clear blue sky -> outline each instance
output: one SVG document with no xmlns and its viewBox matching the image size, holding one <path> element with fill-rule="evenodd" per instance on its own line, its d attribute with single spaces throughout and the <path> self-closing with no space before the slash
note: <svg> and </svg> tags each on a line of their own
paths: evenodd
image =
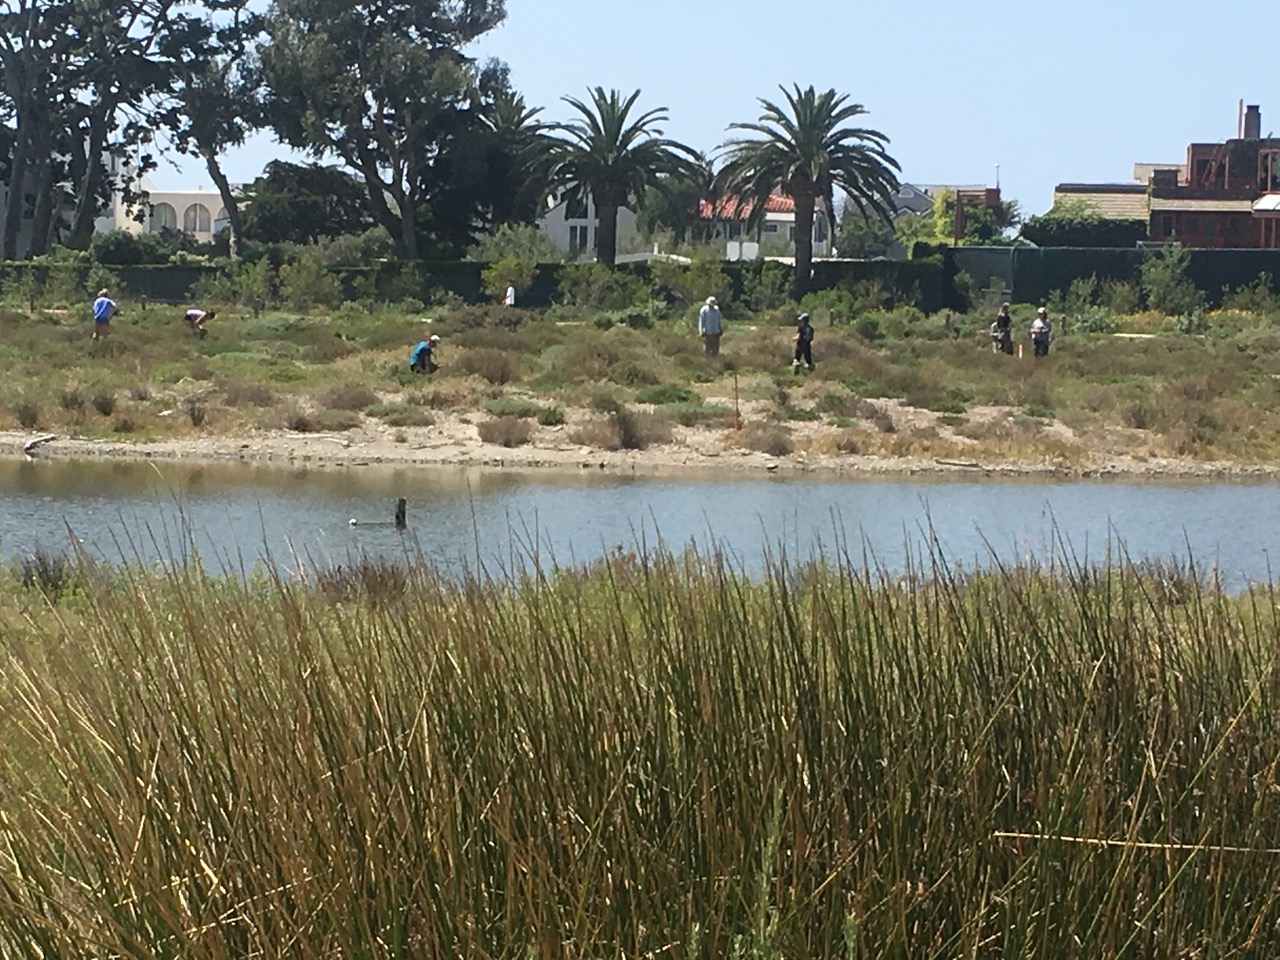
<svg viewBox="0 0 1280 960">
<path fill-rule="evenodd" d="M 1182 161 L 1188 143 L 1234 137 L 1238 100 L 1262 104 L 1263 132 L 1280 129 L 1280 86 L 1265 32 L 1273 5 L 1246 0 L 1220 7 L 1191 0 L 1148 1 L 942 0 L 767 2 L 763 0 L 508 0 L 508 20 L 470 52 L 507 61 L 515 86 L 551 120 L 568 117 L 560 98 L 595 85 L 642 90 L 642 106 L 669 108 L 668 134 L 706 151 L 723 142 L 727 123 L 756 119 L 759 97 L 776 98 L 780 83 L 834 87 L 868 108 L 867 124 L 887 134 L 905 180 L 921 183 L 993 183 L 998 163 L 1004 194 L 1032 215 L 1048 209 L 1056 182 L 1128 181 L 1135 161 Z M 264 134 L 226 159 L 232 181 L 251 180 L 271 158 L 289 153 Z M 155 178 L 160 186 L 191 186 L 208 178 L 188 161 L 184 173 L 163 166 Z"/>
</svg>

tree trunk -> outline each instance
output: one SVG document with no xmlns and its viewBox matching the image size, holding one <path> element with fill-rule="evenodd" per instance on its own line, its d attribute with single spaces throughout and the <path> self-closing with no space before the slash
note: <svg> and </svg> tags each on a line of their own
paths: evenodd
<svg viewBox="0 0 1280 960">
<path fill-rule="evenodd" d="M 11 166 L 8 202 L 5 216 L 3 234 L 3 259 L 7 261 L 17 260 L 19 256 L 18 244 L 25 203 L 31 151 L 29 124 L 20 121 L 15 134 L 15 143 Z"/>
<path fill-rule="evenodd" d="M 400 211 L 400 234 L 397 240 L 397 253 L 400 258 L 407 261 L 416 261 L 419 257 L 416 217 L 416 211 L 411 201 L 406 199 L 399 203 Z"/>
<path fill-rule="evenodd" d="M 343 152 L 343 156 L 349 165 L 360 171 L 364 178 L 370 209 L 374 217 L 387 231 L 395 246 L 396 257 L 406 260 L 417 260 L 416 218 L 411 211 L 408 218 L 410 222 L 406 227 L 405 208 L 408 204 L 403 198 L 403 190 L 393 191 L 400 215 L 391 209 L 387 201 L 388 186 L 384 184 L 377 168 L 376 160 L 368 150 L 360 149 L 358 155 Z"/>
<path fill-rule="evenodd" d="M 48 252 L 52 244 L 55 224 L 55 217 L 61 214 L 61 192 L 54 181 L 54 166 L 48 143 L 38 142 L 39 149 L 43 156 L 34 182 L 35 204 L 32 225 L 29 255 L 33 257 L 42 255 Z"/>
<path fill-rule="evenodd" d="M 813 235 L 815 196 L 810 192 L 797 192 L 794 196 L 796 212 L 795 217 L 795 262 L 794 293 L 797 300 L 809 291 L 812 275 Z"/>
<path fill-rule="evenodd" d="M 238 259 L 239 241 L 243 233 L 243 221 L 236 198 L 218 160 L 216 151 L 211 147 L 200 145 L 201 151 L 204 155 L 208 172 L 219 192 L 223 206 L 226 211 L 229 223 L 229 258 L 234 261 Z"/>
<path fill-rule="evenodd" d="M 110 119 L 114 113 L 114 105 L 97 101 L 89 108 L 89 132 L 82 178 L 75 184 L 76 202 L 71 227 L 69 245 L 76 249 L 87 249 L 93 234 L 98 213 L 103 176 L 103 159 Z"/>
<path fill-rule="evenodd" d="M 617 228 L 619 205 L 593 198 L 598 220 L 596 246 L 598 262 L 613 268 L 616 262 L 617 236 Z"/>
</svg>

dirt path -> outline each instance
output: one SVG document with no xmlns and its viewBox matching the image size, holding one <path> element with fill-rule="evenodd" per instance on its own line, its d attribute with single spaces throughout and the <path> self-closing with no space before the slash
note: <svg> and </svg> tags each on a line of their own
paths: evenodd
<svg viewBox="0 0 1280 960">
<path fill-rule="evenodd" d="M 734 446 L 734 431 L 679 428 L 673 443 L 638 451 L 604 451 L 573 444 L 565 427 L 541 430 L 530 445 L 509 449 L 481 442 L 466 418 L 449 418 L 430 428 L 392 429 L 370 419 L 361 428 L 339 434 L 302 434 L 285 431 L 253 431 L 240 436 L 207 436 L 139 441 L 59 436 L 24 455 L 23 447 L 38 434 L 0 431 L 0 455 L 9 459 L 103 459 L 211 462 L 239 461 L 294 467 L 301 465 L 351 467 L 375 464 L 477 466 L 513 469 L 587 470 L 639 475 L 740 475 L 763 473 L 838 477 L 864 475 L 953 475 L 1070 478 L 1097 477 L 1235 479 L 1239 480 L 1280 478 L 1280 467 L 1090 453 L 1079 462 L 1011 460 L 985 454 L 981 441 L 970 444 L 962 456 L 893 456 L 826 453 L 803 450 L 780 458 Z M 805 440 L 804 425 L 797 425 L 797 440 Z"/>
</svg>

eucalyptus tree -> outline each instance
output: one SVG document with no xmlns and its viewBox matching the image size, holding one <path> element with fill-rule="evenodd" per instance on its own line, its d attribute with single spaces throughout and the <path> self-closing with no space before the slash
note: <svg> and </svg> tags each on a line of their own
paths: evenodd
<svg viewBox="0 0 1280 960">
<path fill-rule="evenodd" d="M 729 129 L 744 131 L 755 136 L 731 139 L 721 146 L 723 164 L 717 176 L 717 188 L 749 209 L 748 226 L 761 223 L 769 197 L 778 190 L 795 201 L 795 287 L 801 293 L 811 280 L 814 214 L 819 200 L 833 217 L 835 189 L 842 189 L 862 215 L 890 219 L 891 199 L 898 188 L 898 163 L 887 153 L 889 138 L 876 130 L 846 125 L 868 111 L 833 89 L 818 93 L 813 86 L 803 89 L 796 84 L 792 91 L 782 87 L 785 107 L 761 98 L 762 113 L 757 122 L 731 124 Z"/>
<path fill-rule="evenodd" d="M 107 160 L 123 157 L 152 138 L 157 121 L 156 104 L 172 88 L 176 67 L 203 55 L 205 34 L 200 25 L 210 8 L 233 6 L 246 0 L 118 0 L 110 4 L 80 0 L 9 0 L 0 6 L 0 69 L 13 125 L 9 175 L 10 199 L 4 219 L 0 251 L 6 259 L 44 252 L 57 234 L 78 247 L 87 245 L 96 218 L 116 187 Z M 29 223 L 27 242 L 19 249 L 23 222 Z"/>
<path fill-rule="evenodd" d="M 552 125 L 558 139 L 551 181 L 579 199 L 591 198 L 598 220 L 596 235 L 597 260 L 612 267 L 616 259 L 618 212 L 623 208 L 635 209 L 650 189 L 667 190 L 666 178 L 695 175 L 697 155 L 691 147 L 664 137 L 659 125 L 669 119 L 665 108 L 656 108 L 632 117 L 640 93 L 639 89 L 624 98 L 618 90 L 591 89 L 589 103 L 570 97 L 562 98 L 578 115 L 573 121 Z"/>
<path fill-rule="evenodd" d="M 491 65 L 479 66 L 460 52 L 462 48 L 499 24 L 506 14 L 502 0 L 274 0 L 266 15 L 261 59 L 267 90 L 267 120 L 281 140 L 318 158 L 336 157 L 364 179 L 371 213 L 393 238 L 399 258 L 419 259 L 432 197 L 434 163 L 461 114 L 477 111 L 486 73 L 498 69 Z"/>
<path fill-rule="evenodd" d="M 240 198 L 222 168 L 221 155 L 229 148 L 242 145 L 248 136 L 265 122 L 261 71 L 257 69 L 256 46 L 262 26 L 262 18 L 243 8 L 235 8 L 229 21 L 218 22 L 211 18 L 202 25 L 206 38 L 203 54 L 181 65 L 176 73 L 163 119 L 177 152 L 201 158 L 219 194 L 228 219 L 230 256 L 235 260 L 245 227 Z"/>
</svg>

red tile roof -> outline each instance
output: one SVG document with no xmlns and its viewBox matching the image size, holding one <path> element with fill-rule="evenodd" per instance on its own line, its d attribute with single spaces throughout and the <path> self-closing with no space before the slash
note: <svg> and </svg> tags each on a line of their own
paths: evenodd
<svg viewBox="0 0 1280 960">
<path fill-rule="evenodd" d="M 749 218 L 754 207 L 749 201 L 741 201 L 737 196 L 727 196 L 715 202 L 703 200 L 699 206 L 699 219 L 704 221 L 745 220 Z M 780 193 L 774 193 L 766 200 L 765 213 L 795 213 L 795 200 Z"/>
</svg>

